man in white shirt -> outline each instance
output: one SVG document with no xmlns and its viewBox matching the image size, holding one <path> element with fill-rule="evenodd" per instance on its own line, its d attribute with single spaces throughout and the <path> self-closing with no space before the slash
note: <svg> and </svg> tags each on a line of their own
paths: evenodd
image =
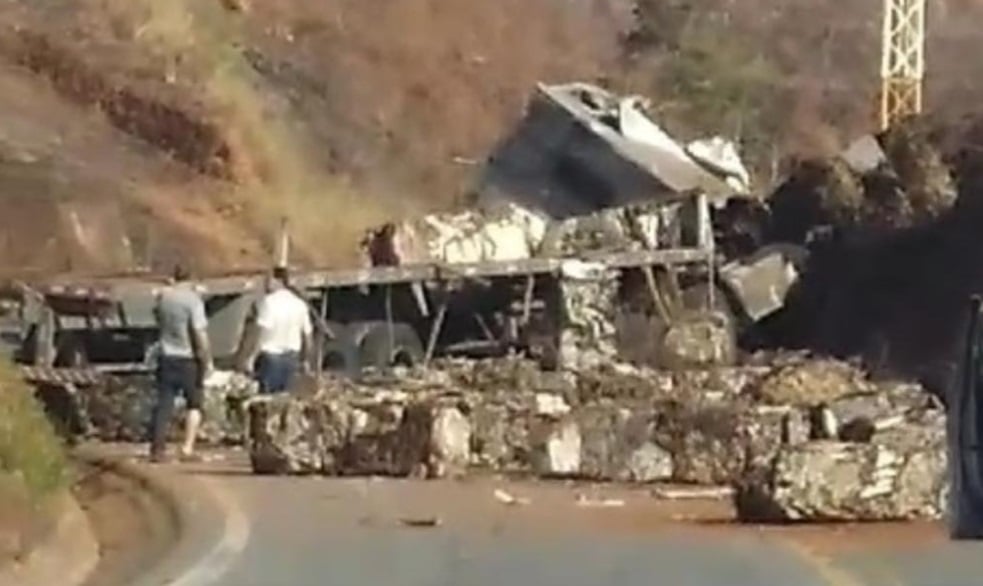
<svg viewBox="0 0 983 586">
<path fill-rule="evenodd" d="M 254 371 L 262 393 L 276 393 L 285 391 L 290 388 L 306 354 L 312 347 L 311 341 L 313 329 L 308 306 L 290 287 L 288 271 L 281 266 L 274 270 L 267 288 L 268 292 L 258 303 L 254 320 L 256 331 L 255 347 L 250 354 L 256 357 Z"/>
</svg>

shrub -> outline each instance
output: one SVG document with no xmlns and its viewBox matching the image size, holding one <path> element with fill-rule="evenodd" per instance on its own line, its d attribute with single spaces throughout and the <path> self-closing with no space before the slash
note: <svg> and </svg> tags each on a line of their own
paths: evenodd
<svg viewBox="0 0 983 586">
<path fill-rule="evenodd" d="M 0 479 L 6 478 L 5 483 L 22 484 L 32 499 L 41 499 L 65 485 L 68 479 L 66 459 L 64 449 L 42 407 L 35 398 L 30 387 L 20 379 L 12 365 L 4 359 L 0 359 Z"/>
</svg>

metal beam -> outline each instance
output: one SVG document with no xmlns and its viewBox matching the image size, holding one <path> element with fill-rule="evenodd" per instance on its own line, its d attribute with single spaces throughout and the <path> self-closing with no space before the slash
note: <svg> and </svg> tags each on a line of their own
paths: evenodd
<svg viewBox="0 0 983 586">
<path fill-rule="evenodd" d="M 882 45 L 880 125 L 884 129 L 904 118 L 921 113 L 923 104 L 922 90 L 925 67 L 924 57 L 926 0 L 885 0 Z"/>
</svg>

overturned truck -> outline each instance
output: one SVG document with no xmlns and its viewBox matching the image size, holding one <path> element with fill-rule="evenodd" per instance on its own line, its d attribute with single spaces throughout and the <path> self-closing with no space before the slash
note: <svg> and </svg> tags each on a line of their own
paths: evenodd
<svg viewBox="0 0 983 586">
<path fill-rule="evenodd" d="M 517 352 L 533 356 L 551 368 L 578 369 L 608 361 L 620 352 L 628 359 L 664 367 L 733 361 L 738 328 L 777 310 L 795 277 L 797 260 L 788 250 L 766 250 L 742 261 L 719 258 L 710 219 L 712 206 L 747 192 L 747 178 L 731 145 L 719 139 L 680 146 L 646 117 L 638 98 L 621 98 L 588 84 L 541 85 L 522 124 L 490 160 L 478 189 L 478 209 L 459 214 L 430 216 L 373 230 L 364 243 L 368 266 L 344 270 L 304 270 L 293 279 L 321 326 L 318 342 L 321 368 L 355 370 L 427 363 L 436 355 L 490 355 Z M 25 326 L 18 357 L 34 380 L 64 377 L 63 368 L 117 371 L 144 369 L 155 337 L 153 298 L 165 280 L 144 275 L 19 284 L 22 317 Z M 200 283 L 210 320 L 209 333 L 219 364 L 234 361 L 248 313 L 262 290 L 260 274 L 205 278 Z"/>
</svg>

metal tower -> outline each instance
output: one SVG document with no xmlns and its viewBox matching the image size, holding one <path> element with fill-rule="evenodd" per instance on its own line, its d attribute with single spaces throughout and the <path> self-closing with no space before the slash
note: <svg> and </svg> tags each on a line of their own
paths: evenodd
<svg viewBox="0 0 983 586">
<path fill-rule="evenodd" d="M 881 76 L 882 80 L 880 118 L 882 129 L 905 117 L 920 113 L 922 108 L 922 87 L 925 65 L 924 57 L 926 0 L 885 0 Z"/>
</svg>

